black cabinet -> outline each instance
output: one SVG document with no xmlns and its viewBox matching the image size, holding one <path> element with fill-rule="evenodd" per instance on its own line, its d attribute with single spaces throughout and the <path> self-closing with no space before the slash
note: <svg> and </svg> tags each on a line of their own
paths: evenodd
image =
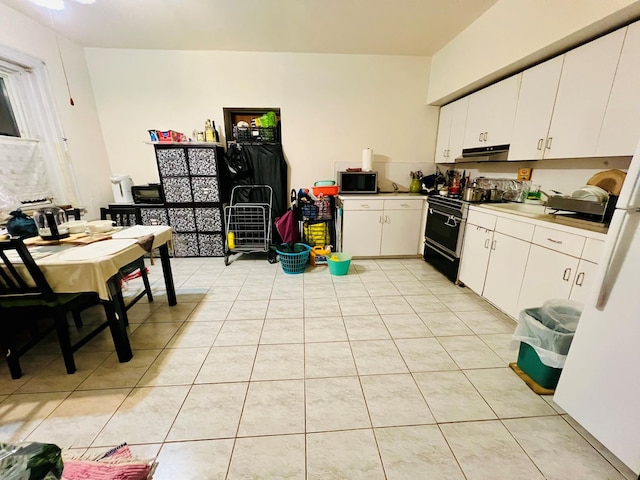
<svg viewBox="0 0 640 480">
<path fill-rule="evenodd" d="M 173 227 L 174 233 L 174 256 L 179 257 L 206 256 L 224 256 L 223 223 L 223 203 L 228 202 L 231 185 L 227 167 L 224 161 L 224 149 L 216 144 L 189 144 L 172 143 L 154 145 L 159 174 L 165 197 L 163 222 Z"/>
</svg>

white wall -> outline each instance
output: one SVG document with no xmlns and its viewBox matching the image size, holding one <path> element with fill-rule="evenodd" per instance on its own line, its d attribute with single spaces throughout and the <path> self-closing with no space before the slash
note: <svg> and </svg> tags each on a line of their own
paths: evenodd
<svg viewBox="0 0 640 480">
<path fill-rule="evenodd" d="M 490 9 L 433 56 L 429 85 L 428 103 L 441 105 L 489 83 L 585 41 L 601 33 L 640 17 L 640 0 L 500 0 Z"/>
<path fill-rule="evenodd" d="M 223 107 L 281 107 L 283 147 L 291 170 L 290 180 L 292 188 L 311 187 L 315 180 L 334 178 L 334 165 L 338 162 L 352 162 L 360 166 L 363 147 L 373 148 L 378 162 L 433 162 L 438 115 L 438 109 L 426 105 L 429 59 L 424 57 L 410 57 L 204 51 L 160 51 L 97 49 L 90 48 L 85 50 L 112 173 L 131 174 L 135 184 L 158 180 L 153 147 L 144 143 L 149 140 L 147 129 L 178 130 L 189 136 L 195 128 L 203 129 L 205 119 L 211 118 L 223 134 Z"/>
<path fill-rule="evenodd" d="M 83 50 L 76 44 L 64 38 L 60 37 L 60 45 L 75 105 L 71 107 L 54 35 L 51 30 L 0 3 L 0 44 L 42 60 L 46 65 L 58 113 L 66 136 L 70 157 L 79 185 L 81 200 L 89 211 L 87 219 L 98 218 L 98 208 L 112 201 L 112 192 L 109 180 L 110 172 L 94 99 Z"/>
</svg>

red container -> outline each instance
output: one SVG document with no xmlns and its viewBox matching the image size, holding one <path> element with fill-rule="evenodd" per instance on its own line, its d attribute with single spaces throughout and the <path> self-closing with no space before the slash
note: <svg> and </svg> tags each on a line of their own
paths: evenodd
<svg viewBox="0 0 640 480">
<path fill-rule="evenodd" d="M 328 196 L 334 196 L 338 194 L 339 190 L 339 186 L 322 186 L 320 187 L 313 187 L 313 194 L 316 198 L 317 197 L 321 195 Z"/>
<path fill-rule="evenodd" d="M 158 139 L 159 142 L 167 143 L 170 142 L 181 142 L 182 133 L 170 130 L 168 131 L 157 131 Z"/>
</svg>

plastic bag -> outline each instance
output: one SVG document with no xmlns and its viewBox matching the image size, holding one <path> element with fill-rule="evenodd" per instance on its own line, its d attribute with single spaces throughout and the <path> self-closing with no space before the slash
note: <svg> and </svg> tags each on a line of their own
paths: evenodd
<svg viewBox="0 0 640 480">
<path fill-rule="evenodd" d="M 235 180 L 238 180 L 247 176 L 249 172 L 246 164 L 242 157 L 241 151 L 241 147 L 236 145 L 232 145 L 227 151 L 224 155 L 225 162 L 232 178 Z"/>
<path fill-rule="evenodd" d="M 526 343 L 533 348 L 544 365 L 555 368 L 563 368 L 582 310 L 582 305 L 568 300 L 551 300 L 544 303 L 542 307 L 526 309 L 520 312 L 517 326 L 513 336 L 513 340 Z"/>
<path fill-rule="evenodd" d="M 7 221 L 7 230 L 12 237 L 23 239 L 33 237 L 38 235 L 38 230 L 35 221 L 24 213 L 19 208 L 16 210 L 9 213 L 13 216 Z"/>
<path fill-rule="evenodd" d="M 4 480 L 56 480 L 61 478 L 63 469 L 63 463 L 61 455 L 61 450 L 57 445 L 32 442 L 24 442 L 26 443 L 8 444 L 0 443 L 0 477 Z"/>
</svg>

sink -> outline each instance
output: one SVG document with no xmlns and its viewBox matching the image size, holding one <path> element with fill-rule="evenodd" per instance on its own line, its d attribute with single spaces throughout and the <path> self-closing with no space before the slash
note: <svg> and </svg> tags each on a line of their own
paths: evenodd
<svg viewBox="0 0 640 480">
<path fill-rule="evenodd" d="M 483 206 L 500 211 L 515 212 L 533 215 L 545 215 L 545 206 L 541 204 L 513 203 L 496 203 L 494 204 L 483 204 Z"/>
</svg>

